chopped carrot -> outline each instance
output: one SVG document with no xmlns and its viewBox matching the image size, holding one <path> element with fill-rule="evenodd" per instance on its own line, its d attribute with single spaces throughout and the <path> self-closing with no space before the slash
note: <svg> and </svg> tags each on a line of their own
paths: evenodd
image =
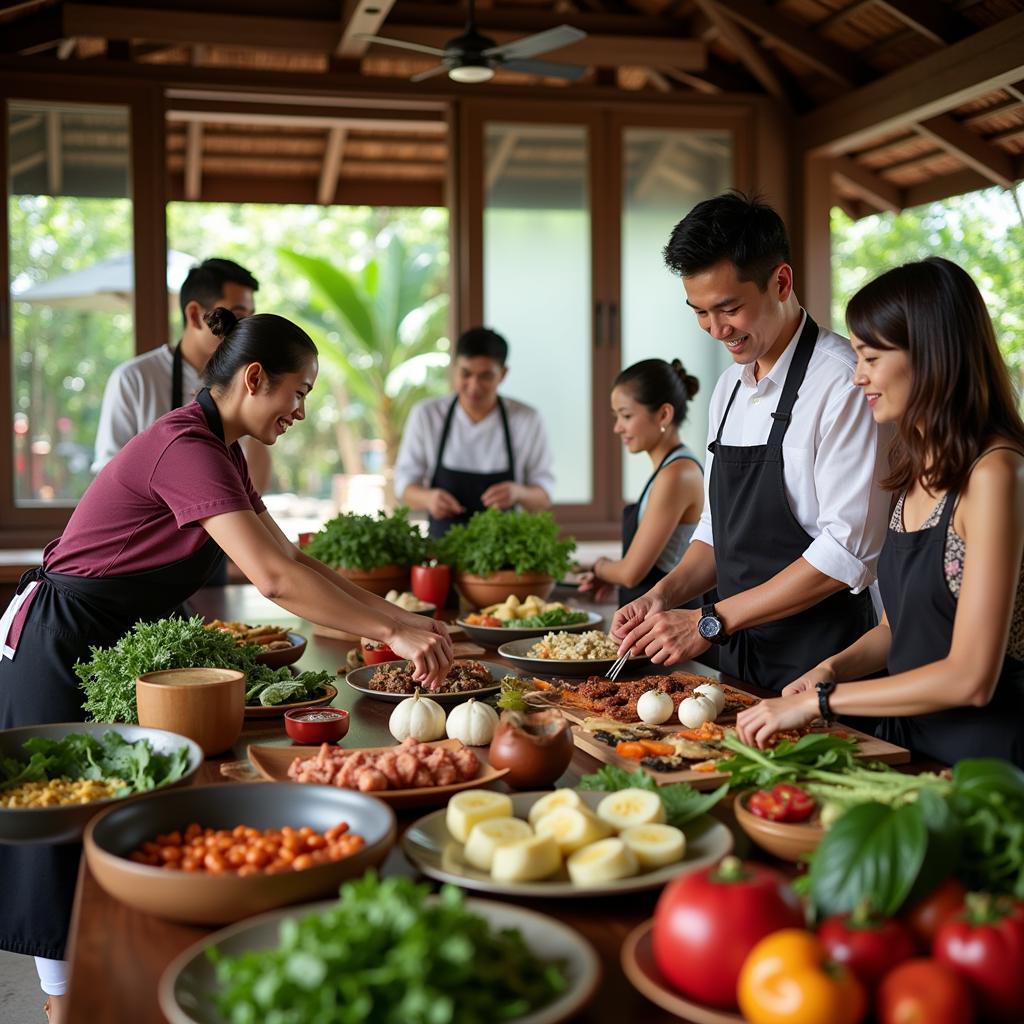
<svg viewBox="0 0 1024 1024">
<path fill-rule="evenodd" d="M 702 742 L 712 740 L 720 740 L 724 735 L 724 730 L 719 726 L 709 722 L 704 722 L 699 728 L 681 731 L 675 734 L 683 738 L 694 741 Z"/>
<path fill-rule="evenodd" d="M 690 767 L 691 770 L 696 772 L 709 773 L 713 772 L 717 770 L 717 762 L 713 760 L 706 761 L 693 764 Z"/>
<path fill-rule="evenodd" d="M 649 755 L 643 742 L 635 742 L 623 741 L 616 744 L 615 752 L 620 756 L 631 759 L 639 760 Z"/>
<path fill-rule="evenodd" d="M 672 744 L 650 740 L 641 740 L 640 742 L 650 756 L 672 756 L 675 752 L 675 748 Z"/>
</svg>

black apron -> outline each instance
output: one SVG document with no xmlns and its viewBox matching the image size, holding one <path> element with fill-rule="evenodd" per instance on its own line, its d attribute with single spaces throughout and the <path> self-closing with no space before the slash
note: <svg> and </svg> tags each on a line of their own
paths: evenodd
<svg viewBox="0 0 1024 1024">
<path fill-rule="evenodd" d="M 73 667 L 77 661 L 90 659 L 90 646 L 111 647 L 138 622 L 164 618 L 205 583 L 222 553 L 210 539 L 194 555 L 152 570 L 115 577 L 88 578 L 50 572 L 38 567 L 24 574 L 18 586 L 19 594 L 32 580 L 39 581 L 13 659 L 0 659 L 0 728 L 84 720 L 82 705 L 84 697 Z M 58 845 L 0 846 L 0 950 L 63 960 L 81 852 L 80 843 Z M 220 418 L 206 391 L 198 396 L 211 428 L 223 439 Z"/>
<path fill-rule="evenodd" d="M 727 417 L 741 385 L 737 380 L 715 439 L 708 448 L 714 454 L 709 487 L 719 599 L 724 599 L 766 582 L 801 557 L 813 540 L 793 514 L 786 495 L 783 468 L 783 440 L 818 337 L 818 327 L 808 314 L 779 398 L 767 444 L 751 446 L 725 445 L 721 439 Z M 794 615 L 740 631 L 720 647 L 720 670 L 730 676 L 777 691 L 828 657 L 844 649 L 875 625 L 876 619 L 867 589 L 856 595 L 845 589 Z"/>
<path fill-rule="evenodd" d="M 639 511 L 644 499 L 661 470 L 671 462 L 680 461 L 673 456 L 685 451 L 685 445 L 680 445 L 665 456 L 647 481 L 637 502 L 625 506 L 622 516 L 622 555 L 626 555 L 639 527 L 640 516 Z M 655 564 L 642 580 L 633 587 L 619 586 L 618 591 L 619 607 L 622 607 L 646 593 L 668 574 Z M 685 453 L 679 458 L 692 460 L 703 472 L 700 462 L 689 453 Z"/>
<path fill-rule="evenodd" d="M 889 675 L 908 671 L 945 658 L 950 651 L 957 601 L 949 589 L 944 572 L 947 531 L 956 505 L 956 494 L 951 491 L 937 525 L 911 532 L 899 532 L 889 528 L 877 568 L 879 586 L 892 636 L 887 668 Z M 965 706 L 919 715 L 881 719 L 876 732 L 880 737 L 926 757 L 951 765 L 964 758 L 993 757 L 1009 760 L 1024 769 L 1024 663 L 1006 654 L 992 700 L 984 707 Z"/>
<path fill-rule="evenodd" d="M 502 423 L 508 460 L 508 468 L 497 472 L 483 473 L 448 469 L 441 464 L 458 400 L 457 396 L 451 403 L 445 419 L 430 487 L 443 489 L 455 497 L 465 510 L 461 515 L 440 519 L 429 516 L 429 536 L 434 539 L 442 537 L 452 525 L 467 522 L 474 513 L 483 510 L 482 495 L 493 485 L 514 479 L 515 465 L 507 414 L 502 398 L 498 398 L 497 403 Z"/>
<path fill-rule="evenodd" d="M 183 395 L 183 357 L 181 349 L 181 341 L 173 349 L 172 365 L 171 410 L 179 408 L 184 404 Z M 205 585 L 212 586 L 223 586 L 228 584 L 227 561 L 226 556 L 218 546 L 219 558 Z M 182 609 L 184 614 L 191 614 L 187 607 Z"/>
</svg>

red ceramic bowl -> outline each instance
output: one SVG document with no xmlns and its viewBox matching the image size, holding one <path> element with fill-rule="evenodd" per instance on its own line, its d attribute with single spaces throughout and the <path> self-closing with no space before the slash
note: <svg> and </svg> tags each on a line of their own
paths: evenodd
<svg viewBox="0 0 1024 1024">
<path fill-rule="evenodd" d="M 349 727 L 349 714 L 347 710 L 331 707 L 316 708 L 287 711 L 284 716 L 285 732 L 298 744 L 335 743 L 347 734 Z"/>
<path fill-rule="evenodd" d="M 374 642 L 370 647 L 365 642 L 361 646 L 364 662 L 369 665 L 402 660 L 391 648 L 386 645 Z"/>
</svg>

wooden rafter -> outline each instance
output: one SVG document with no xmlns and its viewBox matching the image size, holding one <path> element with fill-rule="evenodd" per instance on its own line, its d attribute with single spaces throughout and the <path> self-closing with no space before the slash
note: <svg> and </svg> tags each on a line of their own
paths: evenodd
<svg viewBox="0 0 1024 1024">
<path fill-rule="evenodd" d="M 975 26 L 956 11 L 942 3 L 935 0 L 877 0 L 878 6 L 886 10 L 912 30 L 937 44 L 946 45 L 957 42 L 971 34 L 975 30 Z"/>
<path fill-rule="evenodd" d="M 335 57 L 352 59 L 361 58 L 365 53 L 369 43 L 360 36 L 378 34 L 382 25 L 394 6 L 395 0 L 343 0 L 342 34 L 334 53 Z"/>
<path fill-rule="evenodd" d="M 506 168 L 519 140 L 519 135 L 511 130 L 506 130 L 492 155 L 487 161 L 484 174 L 485 193 L 489 192 L 494 186 Z"/>
<path fill-rule="evenodd" d="M 903 206 L 903 198 L 901 190 L 895 185 L 847 157 L 838 157 L 832 163 L 833 178 L 841 180 L 848 190 L 853 192 L 861 199 L 879 211 L 898 212 Z"/>
<path fill-rule="evenodd" d="M 333 127 L 328 134 L 324 158 L 317 189 L 317 203 L 326 206 L 333 202 L 337 187 L 347 134 L 345 128 Z"/>
<path fill-rule="evenodd" d="M 185 199 L 189 201 L 198 201 L 201 195 L 202 187 L 203 129 L 203 123 L 199 121 L 194 121 L 187 124 L 184 176 Z"/>
<path fill-rule="evenodd" d="M 1014 160 L 1007 152 L 990 143 L 948 115 L 940 115 L 915 125 L 918 133 L 934 142 L 942 149 L 955 156 L 966 165 L 996 184 L 1006 188 L 1012 187 L 1016 177 Z"/>
<path fill-rule="evenodd" d="M 696 0 L 697 6 L 718 31 L 724 43 L 735 52 L 740 61 L 761 84 L 768 93 L 788 105 L 790 101 L 786 87 L 766 59 L 764 54 L 746 34 L 744 30 L 727 16 L 715 0 Z"/>
<path fill-rule="evenodd" d="M 51 195 L 57 195 L 61 190 L 63 182 L 63 145 L 62 147 L 60 112 L 56 110 L 51 110 L 46 113 L 46 149 L 48 189 Z"/>
<path fill-rule="evenodd" d="M 60 8 L 49 7 L 32 13 L 4 26 L 0 36 L 0 53 L 10 53 L 31 54 L 56 47 L 66 34 L 63 29 Z"/>
</svg>

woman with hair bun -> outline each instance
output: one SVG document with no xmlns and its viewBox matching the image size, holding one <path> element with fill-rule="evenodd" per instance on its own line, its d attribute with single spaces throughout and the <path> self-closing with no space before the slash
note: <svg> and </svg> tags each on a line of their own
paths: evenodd
<svg viewBox="0 0 1024 1024">
<path fill-rule="evenodd" d="M 784 688 L 780 698 L 764 701 L 738 715 L 740 737 L 761 747 L 779 730 L 800 727 L 819 715 L 881 716 L 878 734 L 923 756 L 951 764 L 963 758 L 1000 757 L 1024 768 L 1024 425 L 984 300 L 971 277 L 953 262 L 936 257 L 892 269 L 858 291 L 847 308 L 847 320 L 858 361 L 854 378 L 878 423 L 895 423 L 897 433 L 885 486 L 896 499 L 878 566 L 878 581 L 885 612 L 882 623 Z"/>
<path fill-rule="evenodd" d="M 442 681 L 451 662 L 451 643 L 441 624 L 402 610 L 352 584 L 290 543 L 270 516 L 251 483 L 239 440 L 249 435 L 270 446 L 305 415 L 305 403 L 317 377 L 317 348 L 301 328 L 280 316 L 259 313 L 239 321 L 230 311 L 217 307 L 205 320 L 222 341 L 204 369 L 204 387 L 192 403 L 171 411 L 128 442 L 98 474 L 77 505 L 63 534 L 46 547 L 42 566 L 26 573 L 0 626 L 0 728 L 83 720 L 82 695 L 73 665 L 90 657 L 90 646 L 111 647 L 138 622 L 165 618 L 204 584 L 223 549 L 265 596 L 301 618 L 379 640 L 415 664 L 415 677 L 427 687 Z M 65 1020 L 66 965 L 63 960 L 81 846 L 0 846 L 0 875 L 4 887 L 0 948 L 35 956 L 52 1023 Z"/>
<path fill-rule="evenodd" d="M 688 405 L 700 388 L 697 378 L 687 373 L 678 358 L 669 363 L 657 358 L 640 361 L 619 373 L 611 393 L 611 405 L 615 420 L 614 430 L 630 453 L 647 452 L 653 468 L 637 502 L 624 508 L 621 559 L 599 558 L 591 571 L 582 575 L 579 589 L 601 600 L 617 585 L 620 608 L 645 593 L 678 564 L 700 519 L 704 493 L 701 463 L 680 439 L 679 429 L 686 416 Z"/>
</svg>

